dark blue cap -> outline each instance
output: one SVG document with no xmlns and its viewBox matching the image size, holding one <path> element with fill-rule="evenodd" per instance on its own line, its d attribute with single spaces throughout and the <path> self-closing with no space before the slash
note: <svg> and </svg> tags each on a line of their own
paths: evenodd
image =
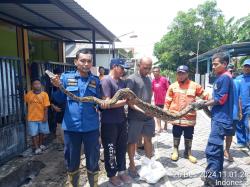
<svg viewBox="0 0 250 187">
<path fill-rule="evenodd" d="M 186 65 L 182 65 L 177 68 L 177 72 L 188 72 L 189 70 L 189 69 Z"/>
<path fill-rule="evenodd" d="M 111 59 L 110 66 L 110 70 L 114 65 L 123 67 L 124 68 L 128 68 L 130 67 L 126 65 L 125 62 L 127 60 L 123 59 L 115 58 L 117 59 Z"/>
<path fill-rule="evenodd" d="M 243 66 L 246 65 L 250 65 L 250 59 L 246 59 L 243 64 Z"/>
</svg>

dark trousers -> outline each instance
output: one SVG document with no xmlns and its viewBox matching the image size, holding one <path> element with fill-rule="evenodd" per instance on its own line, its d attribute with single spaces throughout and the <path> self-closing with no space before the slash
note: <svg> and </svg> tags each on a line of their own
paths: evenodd
<svg viewBox="0 0 250 187">
<path fill-rule="evenodd" d="M 240 120 L 236 127 L 236 131 L 237 143 L 241 145 L 246 146 L 250 145 L 250 129 L 249 131 L 250 127 L 249 120 L 249 115 L 247 111 L 243 109 L 243 113 L 242 120 Z"/>
<path fill-rule="evenodd" d="M 86 158 L 86 166 L 88 171 L 91 172 L 95 172 L 99 170 L 99 166 L 98 164 L 100 153 L 99 134 L 99 130 L 93 130 L 95 131 L 85 132 L 80 132 L 64 131 L 64 142 L 65 146 L 64 155 L 67 169 L 69 172 L 73 172 L 79 169 L 82 143 L 84 144 L 84 151 Z"/>
<path fill-rule="evenodd" d="M 223 145 L 218 145 L 208 142 L 205 153 L 206 153 L 207 162 L 207 166 L 205 170 L 205 177 L 207 178 L 211 178 L 218 181 L 222 180 L 223 167 L 224 157 Z"/>
<path fill-rule="evenodd" d="M 108 177 L 112 177 L 116 175 L 117 172 L 126 170 L 126 159 L 127 139 L 127 121 L 125 121 L 125 122 L 117 124 L 110 124 L 102 123 L 101 128 L 101 137 L 104 150 L 104 157 L 105 167 L 107 174 Z"/>
<path fill-rule="evenodd" d="M 207 166 L 205 170 L 205 177 L 210 178 L 217 181 L 222 179 L 223 168 L 224 156 L 223 145 L 224 141 L 224 137 L 229 135 L 231 132 L 233 128 L 232 124 L 230 125 L 219 122 L 212 120 L 211 123 L 211 131 L 209 137 L 207 146 L 205 151 L 207 160 Z"/>
<path fill-rule="evenodd" d="M 56 118 L 55 114 L 56 116 L 56 112 L 52 111 L 51 107 L 50 109 L 49 107 L 48 114 L 48 119 L 49 129 L 51 133 L 55 135 L 56 133 L 56 127 L 57 125 Z"/>
<path fill-rule="evenodd" d="M 185 126 L 173 125 L 172 131 L 174 139 L 175 138 L 180 138 L 184 131 L 184 138 L 187 139 L 193 139 L 194 127 L 195 126 Z"/>
</svg>

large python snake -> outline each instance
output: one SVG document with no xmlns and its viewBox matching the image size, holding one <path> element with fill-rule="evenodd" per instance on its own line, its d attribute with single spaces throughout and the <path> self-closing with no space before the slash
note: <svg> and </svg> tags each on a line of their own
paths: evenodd
<svg viewBox="0 0 250 187">
<path fill-rule="evenodd" d="M 111 106 L 115 104 L 118 100 L 125 99 L 133 102 L 135 105 L 149 116 L 158 118 L 162 120 L 169 121 L 178 119 L 195 109 L 201 109 L 198 106 L 202 103 L 204 103 L 204 101 L 198 101 L 193 103 L 189 105 L 178 113 L 174 113 L 164 109 L 164 110 L 158 107 L 145 102 L 138 98 L 133 91 L 128 88 L 121 89 L 117 91 L 115 95 L 109 100 L 108 101 L 97 98 L 92 96 L 80 97 L 77 96 L 65 89 L 61 83 L 59 86 L 60 90 L 69 97 L 76 101 L 81 102 L 93 102 L 100 105 L 104 102 L 105 102 Z M 49 79 L 55 78 L 56 75 L 51 72 L 48 69 L 44 72 L 51 78 Z"/>
</svg>

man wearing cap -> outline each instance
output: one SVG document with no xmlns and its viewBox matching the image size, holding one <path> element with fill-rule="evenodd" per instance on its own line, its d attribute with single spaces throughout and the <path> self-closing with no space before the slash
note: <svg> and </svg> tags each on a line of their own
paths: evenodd
<svg viewBox="0 0 250 187">
<path fill-rule="evenodd" d="M 236 79 L 237 83 L 238 81 L 239 89 L 239 94 L 240 104 L 241 108 L 240 111 L 242 118 L 241 120 L 236 127 L 236 134 L 238 147 L 245 148 L 243 147 L 250 149 L 250 134 L 249 130 L 250 128 L 249 123 L 250 109 L 250 59 L 248 59 L 244 61 L 243 66 L 243 75 L 238 76 Z"/>
<path fill-rule="evenodd" d="M 106 171 L 111 183 L 115 186 L 121 186 L 125 183 L 131 183 L 131 178 L 125 173 L 126 169 L 126 160 L 127 138 L 127 121 L 125 113 L 124 106 L 126 104 L 126 100 L 119 100 L 116 104 L 112 105 L 112 107 L 101 112 L 101 134 L 102 142 L 104 149 L 104 157 L 105 167 Z M 112 98 L 119 89 L 126 88 L 126 82 L 120 78 L 124 75 L 124 68 L 128 68 L 124 64 L 124 60 L 120 59 L 112 59 L 110 65 L 110 74 L 106 76 L 101 80 L 102 92 L 102 98 L 108 100 Z"/>
<path fill-rule="evenodd" d="M 143 136 L 144 140 L 144 148 L 146 157 L 151 158 L 152 156 L 152 137 L 154 136 L 155 128 L 155 123 L 153 118 L 148 116 L 141 112 L 137 111 L 133 103 L 129 103 L 128 118 L 128 151 L 129 161 L 130 161 L 128 170 L 130 175 L 134 178 L 140 177 L 139 176 L 136 170 L 134 159 L 136 149 L 136 145 L 138 141 L 140 136 Z M 133 74 L 128 77 L 127 82 L 127 87 L 131 89 L 140 99 L 147 103 L 151 103 L 152 93 L 151 85 L 151 81 L 148 75 L 150 73 L 152 66 L 152 59 L 148 57 L 144 57 L 140 59 L 138 66 L 139 66 L 139 70 Z"/>
<path fill-rule="evenodd" d="M 182 65 L 177 68 L 177 80 L 175 83 L 171 84 L 167 92 L 166 99 L 165 108 L 171 111 L 171 112 L 178 113 L 191 103 L 194 102 L 197 96 L 203 99 L 208 99 L 208 94 L 206 94 L 203 88 L 198 84 L 188 79 L 188 73 L 189 69 L 186 65 Z M 184 157 L 188 159 L 191 162 L 196 164 L 197 160 L 191 153 L 192 142 L 194 130 L 194 127 L 196 123 L 196 112 L 192 111 L 178 120 L 170 121 L 173 125 L 172 134 L 173 132 L 173 144 L 174 148 L 173 152 L 171 156 L 171 160 L 176 161 L 179 159 L 179 152 L 178 150 L 181 138 L 182 133 L 184 132 L 185 146 Z"/>
</svg>

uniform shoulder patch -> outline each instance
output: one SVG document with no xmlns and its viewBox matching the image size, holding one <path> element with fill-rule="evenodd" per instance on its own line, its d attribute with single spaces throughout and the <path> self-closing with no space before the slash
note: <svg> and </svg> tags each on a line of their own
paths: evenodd
<svg viewBox="0 0 250 187">
<path fill-rule="evenodd" d="M 73 77 L 67 77 L 67 85 L 70 86 L 77 86 L 78 82 L 78 80 Z"/>
<path fill-rule="evenodd" d="M 97 84 L 100 83 L 100 80 L 98 76 L 92 75 L 92 77 L 96 82 Z"/>
<path fill-rule="evenodd" d="M 95 81 L 96 79 L 96 82 L 100 82 L 100 80 L 98 76 L 92 75 L 92 77 Z"/>
<path fill-rule="evenodd" d="M 96 88 L 96 80 L 91 80 L 89 84 L 90 87 Z"/>
</svg>

